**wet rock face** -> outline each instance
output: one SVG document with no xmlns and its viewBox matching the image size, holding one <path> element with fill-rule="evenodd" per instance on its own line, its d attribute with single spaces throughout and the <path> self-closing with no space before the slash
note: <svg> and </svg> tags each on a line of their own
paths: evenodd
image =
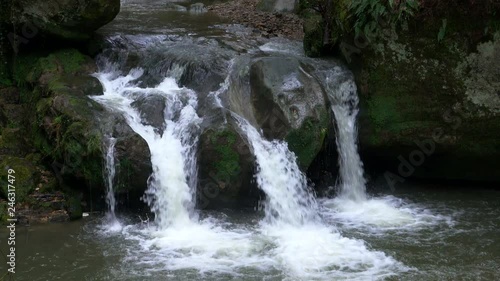
<svg viewBox="0 0 500 281">
<path fill-rule="evenodd" d="M 29 27 L 29 32 L 40 33 L 64 39 L 77 40 L 82 40 L 89 39 L 91 34 L 100 27 L 110 22 L 118 13 L 120 9 L 120 0 L 53 0 L 19 0 L 14 3 L 12 9 L 16 12 L 16 17 L 12 19 L 13 23 L 22 26 Z"/>
<path fill-rule="evenodd" d="M 320 81 L 313 75 L 314 69 L 309 61 L 289 56 L 279 56 L 259 57 L 243 56 L 236 59 L 233 66 L 227 91 L 221 94 L 221 98 L 231 111 L 243 117 L 254 126 L 262 131 L 266 138 L 284 140 L 288 143 L 289 149 L 294 152 L 302 169 L 306 171 L 322 148 L 324 139 L 330 125 L 330 115 L 327 107 L 326 96 Z M 200 137 L 199 169 L 198 204 L 202 207 L 252 206 L 263 196 L 253 180 L 255 160 L 244 134 L 227 110 L 221 110 L 219 115 L 227 118 L 211 123 Z"/>
<path fill-rule="evenodd" d="M 322 146 L 324 137 L 330 124 L 327 104 L 324 91 L 318 80 L 308 71 L 312 68 L 307 61 L 302 61 L 296 58 L 275 56 L 276 57 L 263 57 L 245 60 L 241 60 L 242 68 L 236 71 L 237 75 L 233 76 L 232 83 L 227 98 L 230 109 L 244 117 L 263 131 L 265 137 L 271 139 L 282 139 L 287 141 L 291 150 L 297 155 L 300 167 L 306 170 Z"/>
<path fill-rule="evenodd" d="M 254 175 L 255 159 L 245 139 L 234 129 L 235 124 L 226 124 L 219 127 L 213 127 L 206 131 L 200 136 L 199 153 L 199 178 L 197 194 L 197 204 L 199 208 L 248 207 L 254 207 L 262 194 L 253 180 Z"/>
<path fill-rule="evenodd" d="M 214 4 L 207 8 L 221 17 L 229 19 L 234 23 L 238 23 L 253 28 L 261 34 L 261 36 L 268 38 L 278 36 L 298 40 L 302 40 L 304 35 L 302 26 L 303 21 L 298 15 L 291 13 L 286 13 L 283 11 L 273 11 L 275 1 L 262 0 L 259 4 L 259 0 L 235 0 L 227 2 Z"/>
<path fill-rule="evenodd" d="M 140 114 L 140 116 L 144 125 L 148 125 L 153 127 L 157 130 L 161 132 L 165 129 L 165 118 L 164 113 L 166 105 L 166 99 L 164 96 L 156 95 L 143 95 L 131 104 Z"/>
<path fill-rule="evenodd" d="M 408 178 L 439 180 L 500 182 L 498 170 L 500 120 L 498 92 L 500 88 L 498 81 L 498 59 L 500 52 L 498 37 L 473 47 L 465 45 L 462 33 L 448 37 L 447 46 L 456 45 L 458 48 L 445 48 L 423 30 L 417 30 L 414 34 L 401 33 L 398 38 L 383 41 L 385 48 L 364 53 L 362 63 L 356 67 L 356 76 L 360 97 L 359 136 L 361 153 L 367 167 L 383 173 L 388 172 L 392 173 L 389 181 L 398 184 Z"/>
<path fill-rule="evenodd" d="M 114 127 L 113 131 L 113 135 L 117 140 L 115 147 L 116 179 L 115 190 L 118 195 L 130 192 L 138 195 L 137 199 L 143 194 L 147 187 L 147 181 L 152 172 L 150 156 L 150 151 L 148 145 L 144 139 L 135 133 L 121 116 L 116 116 Z"/>
</svg>

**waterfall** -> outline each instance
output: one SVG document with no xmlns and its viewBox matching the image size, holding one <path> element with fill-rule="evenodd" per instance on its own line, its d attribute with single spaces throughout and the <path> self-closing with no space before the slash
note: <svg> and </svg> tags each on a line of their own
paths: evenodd
<svg viewBox="0 0 500 281">
<path fill-rule="evenodd" d="M 258 167 L 257 168 L 256 178 L 259 186 L 266 194 L 265 213 L 267 222 L 272 223 L 283 223 L 293 225 L 301 225 L 309 221 L 314 221 L 317 217 L 316 213 L 317 209 L 316 202 L 313 196 L 307 189 L 307 179 L 300 170 L 297 164 L 295 155 L 289 150 L 286 142 L 277 140 L 269 141 L 265 140 L 261 134 L 251 125 L 245 120 L 241 118 L 237 118 L 239 122 L 239 126 L 246 135 L 255 155 Z"/>
<path fill-rule="evenodd" d="M 106 197 L 106 201 L 108 205 L 109 211 L 109 216 L 112 220 L 116 220 L 115 209 L 116 205 L 116 201 L 114 191 L 114 182 L 116 170 L 115 165 L 115 149 L 116 139 L 109 136 L 106 150 L 105 161 L 105 177 L 106 193 L 107 191 Z"/>
<path fill-rule="evenodd" d="M 104 67 L 108 71 L 95 74 L 104 87 L 104 95 L 93 98 L 109 108 L 122 114 L 126 119 L 129 126 L 147 142 L 151 153 L 151 160 L 153 172 L 148 181 L 148 188 L 144 197 L 156 216 L 155 220 L 160 230 L 173 225 L 184 225 L 190 223 L 194 213 L 194 191 L 197 177 L 196 160 L 197 130 L 200 119 L 196 114 L 197 100 L 195 92 L 178 86 L 173 78 L 166 78 L 154 88 L 142 88 L 138 86 L 140 77 L 144 74 L 142 69 L 133 69 L 126 75 L 122 75 L 116 70 L 110 70 L 109 64 Z M 142 112 L 133 105 L 140 98 L 153 96 L 164 98 L 165 102 L 164 119 L 164 127 L 158 128 L 148 125 L 144 118 L 147 112 Z"/>
<path fill-rule="evenodd" d="M 356 119 L 358 112 L 358 98 L 356 85 L 351 77 L 341 80 L 345 76 L 337 70 L 329 73 L 325 80 L 326 87 L 331 104 L 331 108 L 336 122 L 336 141 L 339 157 L 340 186 L 339 184 L 340 194 L 338 195 L 342 198 L 360 202 L 367 199 L 364 174 L 363 165 L 357 150 L 357 134 Z"/>
<path fill-rule="evenodd" d="M 200 120 L 196 112 L 198 100 L 195 92 L 178 86 L 173 77 L 164 78 L 159 84 L 148 87 L 142 85 L 143 71 L 140 67 L 123 74 L 108 65 L 100 68 L 105 70 L 95 75 L 103 85 L 104 94 L 93 98 L 111 110 L 123 115 L 129 126 L 147 142 L 151 153 L 152 173 L 149 179 L 145 198 L 155 215 L 156 227 L 145 227 L 141 225 L 131 225 L 120 228 L 120 234 L 137 243 L 133 248 L 128 248 L 125 260 L 130 264 L 151 265 L 154 271 L 159 268 L 178 274 L 182 272 L 196 272 L 188 279 L 196 280 L 206 273 L 213 274 L 215 279 L 233 273 L 235 278 L 246 278 L 246 272 L 261 272 L 287 280 L 330 280 L 340 277 L 346 279 L 364 279 L 368 276 L 387 276 L 399 268 L 399 264 L 381 252 L 369 250 L 363 241 L 343 237 L 335 227 L 324 223 L 319 214 L 319 207 L 313 193 L 308 190 L 307 179 L 298 167 L 295 155 L 289 150 L 286 142 L 279 140 L 266 140 L 261 133 L 246 120 L 228 110 L 247 140 L 256 159 L 256 180 L 259 186 L 266 194 L 264 219 L 257 225 L 243 225 L 231 222 L 227 216 L 220 218 L 209 215 L 199 218 L 194 215 L 194 192 L 197 178 L 196 157 Z M 217 94 L 228 89 L 227 80 L 218 91 L 212 93 L 215 108 L 223 105 Z M 162 111 L 153 110 L 143 103 L 148 101 L 165 106 Z M 114 150 L 109 147 L 107 157 Z M 163 115 L 160 123 L 156 117 Z M 111 155 L 106 163 L 111 165 Z"/>
<path fill-rule="evenodd" d="M 357 135 L 356 118 L 359 110 L 358 105 L 359 101 L 356 86 L 352 76 L 348 71 L 339 67 L 322 72 L 322 73 L 334 117 L 336 132 L 336 141 L 339 159 L 340 182 L 338 186 L 339 194 L 336 198 L 321 201 L 322 206 L 335 210 L 332 216 L 338 222 L 348 222 L 348 224 L 367 224 L 382 227 L 390 227 L 412 223 L 414 219 L 411 214 L 394 206 L 393 202 L 387 198 L 368 198 L 366 191 L 366 181 L 364 177 L 363 165 L 357 149 Z"/>
</svg>

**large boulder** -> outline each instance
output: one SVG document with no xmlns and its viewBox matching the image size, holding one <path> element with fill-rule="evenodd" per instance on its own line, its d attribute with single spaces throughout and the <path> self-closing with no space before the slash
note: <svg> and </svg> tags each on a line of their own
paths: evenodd
<svg viewBox="0 0 500 281">
<path fill-rule="evenodd" d="M 325 136 L 331 124 L 325 93 L 320 83 L 313 75 L 314 69 L 307 59 L 275 55 L 277 56 L 240 56 L 234 61 L 227 90 L 221 93 L 221 98 L 228 110 L 222 109 L 217 118 L 200 137 L 200 180 L 198 190 L 200 205 L 211 207 L 234 205 L 252 206 L 262 195 L 252 179 L 255 172 L 255 158 L 252 153 L 245 135 L 231 114 L 235 113 L 244 118 L 263 133 L 264 138 L 287 141 L 290 150 L 296 154 L 301 170 L 306 171 L 322 147 Z"/>
<path fill-rule="evenodd" d="M 377 47 L 364 49 L 362 59 L 355 67 L 361 103 L 360 126 L 360 144 L 362 155 L 368 167 L 378 170 L 385 176 L 388 184 L 393 186 L 409 178 L 440 180 L 500 182 L 498 158 L 500 157 L 500 67 L 498 63 L 500 59 L 500 34 L 483 38 L 483 43 L 465 40 L 467 35 L 461 30 L 449 30 L 443 42 L 439 43 L 434 36 L 438 33 L 438 28 L 432 29 L 435 33 L 429 31 L 426 27 L 383 38 Z"/>
<path fill-rule="evenodd" d="M 20 26 L 23 33 L 18 35 L 29 39 L 39 32 L 48 35 L 64 39 L 77 40 L 82 40 L 89 39 L 92 33 L 99 28 L 113 20 L 120 10 L 120 0 L 81 0 L 77 1 L 73 0 L 51 0 L 47 1 L 43 0 L 21 0 L 13 2 L 12 7 L 14 16 L 9 20 L 14 24 Z"/>
<path fill-rule="evenodd" d="M 88 95 L 100 95 L 104 91 L 98 80 L 90 75 L 96 71 L 95 62 L 75 49 L 63 49 L 52 52 L 49 56 L 27 55 L 20 55 L 16 61 L 13 74 L 14 82 L 28 99 L 25 105 L 32 114 L 25 114 L 20 124 L 32 124 L 23 130 L 29 132 L 30 144 L 53 170 L 61 185 L 72 190 L 72 194 L 84 193 L 85 197 L 93 196 L 91 189 L 96 190 L 95 194 L 103 194 L 103 157 L 107 134 L 118 139 L 116 146 L 117 166 L 116 184 L 119 193 L 137 192 L 137 201 L 147 187 L 147 179 L 151 171 L 148 146 L 126 123 L 122 117 L 107 111 L 98 103 L 91 99 Z M 11 143 L 15 130 L 5 129 L 0 138 L 0 153 L 4 148 L 12 152 L 17 150 L 22 157 L 22 142 L 18 142 L 15 146 Z M 77 205 L 74 209 L 79 210 Z"/>
<path fill-rule="evenodd" d="M 199 162 L 199 174 L 197 202 L 198 207 L 203 208 L 240 207 L 251 207 L 258 200 L 259 193 L 256 188 L 255 184 L 252 180 L 254 176 L 254 157 L 249 148 L 246 141 L 234 128 L 227 124 L 219 127 L 215 126 L 205 131 L 200 137 Z"/>
<path fill-rule="evenodd" d="M 291 151 L 295 153 L 302 169 L 306 170 L 322 146 L 325 135 L 330 124 L 329 111 L 327 104 L 327 99 L 323 88 L 320 83 L 312 74 L 313 68 L 308 62 L 292 57 L 272 56 L 268 57 L 259 57 L 251 60 L 249 68 L 246 68 L 246 72 L 239 72 L 239 77 L 233 77 L 234 91 L 229 91 L 229 108 L 244 117 L 256 127 L 262 130 L 266 138 L 286 140 Z"/>
</svg>

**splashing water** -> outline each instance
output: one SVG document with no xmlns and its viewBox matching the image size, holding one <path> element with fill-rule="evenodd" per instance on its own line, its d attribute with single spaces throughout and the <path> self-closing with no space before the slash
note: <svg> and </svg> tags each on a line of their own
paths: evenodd
<svg viewBox="0 0 500 281">
<path fill-rule="evenodd" d="M 361 280 L 393 275 L 395 271 L 404 270 L 404 266 L 381 252 L 369 251 L 363 241 L 342 237 L 335 228 L 323 224 L 318 215 L 318 207 L 315 197 L 308 191 L 306 178 L 297 165 L 295 156 L 288 148 L 286 142 L 276 140 L 272 141 L 265 140 L 259 132 L 245 120 L 236 117 L 252 148 L 258 165 L 256 176 L 258 185 L 266 194 L 265 210 L 266 216 L 260 227 L 260 232 L 266 237 L 270 237 L 276 246 L 271 251 L 270 255 L 289 276 L 284 280 L 327 280 L 333 278 L 348 278 Z"/>
<path fill-rule="evenodd" d="M 307 191 L 307 180 L 297 165 L 295 155 L 289 151 L 286 142 L 276 140 L 272 141 L 266 141 L 257 130 L 244 119 L 238 117 L 239 125 L 247 137 L 251 145 L 258 164 L 256 176 L 258 185 L 266 194 L 267 199 L 265 205 L 266 221 L 272 223 L 284 223 L 298 226 L 303 224 L 308 221 L 312 221 L 317 219 L 316 211 L 317 209 L 315 198 Z"/>
<path fill-rule="evenodd" d="M 105 177 L 106 193 L 107 191 L 106 197 L 106 201 L 108 205 L 109 211 L 109 215 L 112 219 L 116 219 L 115 209 L 116 207 L 116 201 L 114 191 L 114 182 L 116 170 L 115 163 L 115 151 L 116 139 L 112 137 L 108 137 L 107 151 L 105 157 Z"/>
<path fill-rule="evenodd" d="M 335 68 L 326 72 L 325 82 L 327 91 L 331 104 L 331 109 L 335 118 L 336 126 L 336 141 L 339 158 L 339 170 L 340 176 L 339 193 L 336 198 L 321 201 L 321 207 L 336 209 L 335 217 L 340 221 L 348 221 L 359 224 L 365 224 L 385 228 L 390 228 L 401 226 L 415 225 L 421 218 L 420 214 L 406 210 L 400 209 L 385 198 L 369 198 L 366 192 L 366 181 L 364 177 L 363 164 L 357 150 L 357 137 L 356 118 L 359 110 L 358 105 L 359 101 L 355 83 L 352 77 L 339 68 Z"/>
<path fill-rule="evenodd" d="M 356 92 L 356 84 L 350 79 L 341 83 L 334 89 L 329 89 L 329 93 L 332 101 L 331 109 L 334 115 L 336 123 L 336 140 L 339 154 L 340 178 L 340 196 L 344 198 L 359 202 L 367 199 L 365 188 L 366 182 L 364 178 L 363 166 L 357 150 L 357 137 L 356 118 L 358 111 L 358 98 Z"/>
<path fill-rule="evenodd" d="M 136 241 L 128 248 L 124 263 L 140 264 L 144 272 L 128 272 L 124 265 L 124 276 L 134 275 L 147 276 L 158 271 L 178 272 L 182 275 L 195 269 L 193 279 L 198 279 L 208 272 L 217 276 L 247 276 L 248 272 L 264 272 L 277 276 L 281 280 L 330 280 L 334 278 L 361 279 L 382 278 L 403 270 L 404 266 L 382 252 L 369 250 L 363 241 L 342 237 L 335 228 L 322 223 L 318 213 L 318 205 L 312 193 L 308 191 L 307 181 L 296 162 L 295 155 L 289 151 L 286 142 L 265 140 L 260 133 L 245 120 L 239 120 L 240 129 L 246 134 L 258 163 L 256 178 L 259 185 L 266 193 L 265 219 L 255 226 L 237 225 L 212 218 L 200 220 L 194 212 L 194 198 L 193 191 L 196 184 L 196 148 L 200 118 L 196 114 L 197 98 L 193 91 L 178 86 L 173 78 L 166 78 L 157 86 L 150 88 L 140 88 L 141 69 L 132 69 L 128 74 L 124 75 L 109 69 L 96 75 L 105 88 L 104 96 L 93 97 L 110 109 L 122 114 L 131 128 L 145 139 L 150 149 L 153 172 L 148 183 L 146 198 L 156 216 L 156 226 L 126 225 L 120 231 L 127 241 Z M 164 126 L 156 127 L 147 124 L 147 116 L 137 108 L 136 100 L 153 95 L 165 97 Z"/>
<path fill-rule="evenodd" d="M 105 90 L 102 96 L 94 97 L 95 100 L 104 104 L 108 107 L 123 114 L 131 128 L 147 142 L 151 152 L 151 160 L 153 172 L 149 180 L 145 198 L 156 216 L 156 221 L 159 229 L 164 229 L 171 225 L 189 223 L 194 209 L 192 186 L 196 183 L 196 149 L 197 139 L 196 130 L 199 119 L 195 110 L 197 103 L 196 95 L 192 91 L 178 87 L 173 78 L 165 78 L 156 88 L 140 88 L 133 82 L 141 77 L 143 72 L 141 69 L 133 69 L 127 76 L 120 76 L 115 72 L 100 73 L 96 75 L 103 85 Z M 149 125 L 144 125 L 140 114 L 131 104 L 139 97 L 148 95 L 159 95 L 166 98 L 165 115 L 165 129 L 161 135 L 156 128 Z"/>
</svg>

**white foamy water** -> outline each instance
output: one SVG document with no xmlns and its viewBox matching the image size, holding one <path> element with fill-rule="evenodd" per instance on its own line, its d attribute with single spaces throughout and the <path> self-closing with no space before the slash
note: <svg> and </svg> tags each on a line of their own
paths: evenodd
<svg viewBox="0 0 500 281">
<path fill-rule="evenodd" d="M 116 202 L 114 190 L 114 182 L 116 170 L 115 163 L 115 149 L 116 139 L 111 137 L 107 139 L 108 142 L 107 147 L 107 151 L 105 157 L 105 174 L 106 196 L 106 201 L 108 205 L 109 211 L 109 215 L 112 219 L 116 218 L 115 212 Z"/>
<path fill-rule="evenodd" d="M 117 141 L 118 140 L 112 137 L 108 137 L 106 141 L 106 147 L 104 176 L 104 180 L 106 188 L 106 202 L 108 206 L 108 210 L 104 224 L 101 228 L 104 231 L 113 233 L 121 231 L 122 225 L 116 216 L 115 210 L 116 208 L 116 202 L 114 186 L 114 182 L 116 173 L 115 156 L 115 146 Z"/>
<path fill-rule="evenodd" d="M 201 276 L 232 276 L 236 278 L 267 275 L 275 276 L 277 280 L 321 280 L 344 279 L 370 280 L 379 279 L 406 270 L 404 266 L 382 252 L 370 249 L 363 241 L 342 237 L 335 228 L 327 226 L 320 221 L 317 202 L 307 187 L 307 181 L 297 165 L 295 155 L 289 151 L 286 142 L 265 140 L 258 131 L 244 120 L 239 120 L 241 129 L 247 136 L 258 163 L 256 177 L 258 185 L 266 192 L 265 219 L 259 224 L 232 224 L 219 219 L 211 218 L 200 220 L 194 212 L 194 190 L 196 186 L 196 152 L 199 118 L 196 113 L 197 102 L 196 93 L 188 89 L 179 87 L 173 78 L 166 78 L 154 88 L 140 88 L 141 69 L 133 69 L 126 76 L 110 70 L 96 74 L 105 89 L 104 96 L 93 97 L 110 109 L 122 114 L 132 129 L 145 139 L 150 149 L 153 172 L 148 183 L 146 198 L 156 216 L 154 221 L 146 224 L 120 226 L 108 225 L 109 229 L 101 232 L 105 235 L 118 235 L 125 239 L 127 247 L 120 275 L 146 276 L 167 271 L 169 276 L 191 276 L 195 279 Z M 165 126 L 158 128 L 145 124 L 147 116 L 134 102 L 150 95 L 165 97 L 165 108 L 164 112 Z M 129 267 L 130 262 L 142 269 Z"/>
<path fill-rule="evenodd" d="M 309 223 L 300 227 L 270 225 L 263 226 L 263 233 L 267 236 L 272 237 L 276 244 L 276 248 L 272 249 L 271 253 L 280 265 L 283 271 L 288 273 L 286 280 L 378 280 L 408 270 L 405 266 L 380 251 L 369 250 L 364 242 L 360 240 L 343 237 L 334 228 L 315 223 Z"/>
<path fill-rule="evenodd" d="M 383 229 L 408 227 L 426 223 L 434 222 L 440 219 L 416 209 L 412 209 L 408 206 L 404 207 L 401 203 L 396 203 L 397 198 L 389 200 L 385 198 L 369 198 L 366 192 L 366 181 L 364 177 L 363 164 L 357 150 L 357 134 L 356 119 L 358 112 L 358 99 L 356 86 L 352 78 L 344 74 L 342 69 L 336 68 L 326 72 L 325 83 L 330 101 L 336 129 L 336 141 L 339 158 L 339 173 L 340 181 L 337 187 L 338 191 L 337 197 L 333 199 L 321 200 L 321 206 L 322 214 L 344 224 L 362 227 L 366 225 Z"/>
<path fill-rule="evenodd" d="M 155 221 L 160 229 L 164 229 L 172 225 L 189 223 L 194 210 L 193 195 L 190 184 L 195 184 L 196 176 L 196 147 L 197 142 L 196 127 L 200 119 L 196 114 L 197 99 L 195 93 L 187 89 L 178 87 L 173 78 L 166 78 L 157 86 L 153 88 L 140 88 L 133 82 L 142 76 L 143 70 L 134 68 L 127 76 L 120 76 L 115 72 L 101 73 L 96 75 L 104 87 L 104 95 L 93 98 L 108 107 L 123 114 L 131 128 L 147 142 L 150 150 L 153 173 L 150 178 L 145 198 L 156 216 Z M 160 95 L 166 98 L 165 117 L 165 128 L 161 135 L 157 129 L 149 125 L 144 125 L 140 113 L 131 105 L 136 99 L 146 95 Z"/>
<path fill-rule="evenodd" d="M 325 199 L 320 200 L 320 207 L 322 216 L 332 223 L 340 224 L 349 228 L 368 229 L 375 232 L 379 231 L 403 229 L 416 229 L 429 226 L 442 224 L 452 226 L 454 223 L 453 219 L 449 216 L 435 214 L 423 207 L 393 196 L 385 196 L 381 197 L 374 197 L 362 202 L 347 200 L 341 198 Z"/>
<path fill-rule="evenodd" d="M 241 128 L 246 135 L 255 155 L 258 166 L 256 176 L 258 185 L 266 194 L 265 210 L 267 219 L 260 225 L 260 232 L 273 241 L 274 248 L 268 253 L 283 272 L 288 272 L 284 280 L 323 280 L 342 279 L 373 280 L 393 275 L 397 272 L 407 270 L 404 266 L 382 252 L 369 250 L 363 241 L 342 237 L 335 228 L 327 226 L 320 221 L 318 215 L 318 207 L 315 197 L 308 191 L 306 178 L 298 167 L 295 155 L 289 151 L 286 143 L 281 141 L 266 141 L 254 127 L 244 120 L 238 119 Z"/>
<path fill-rule="evenodd" d="M 295 155 L 289 150 L 286 142 L 276 140 L 272 141 L 265 140 L 257 130 L 245 120 L 239 118 L 239 125 L 246 135 L 257 161 L 257 170 L 256 177 L 258 185 L 266 194 L 265 210 L 266 218 L 269 223 L 283 223 L 297 226 L 309 221 L 313 221 L 317 219 L 317 205 L 315 199 L 307 189 L 307 179 L 300 170 L 297 164 Z"/>
<path fill-rule="evenodd" d="M 260 244 L 249 238 L 251 234 L 246 231 L 225 229 L 216 221 L 199 221 L 194 214 L 194 198 L 193 191 L 196 185 L 196 148 L 197 142 L 196 127 L 200 120 L 196 113 L 197 98 L 194 92 L 188 89 L 178 87 L 173 78 L 166 78 L 155 88 L 141 88 L 137 86 L 142 75 L 142 69 L 134 69 L 122 77 L 118 72 L 111 71 L 95 74 L 105 88 L 104 95 L 93 98 L 112 110 L 122 113 L 133 130 L 146 140 L 150 149 L 153 172 L 149 180 L 146 195 L 147 201 L 156 215 L 154 223 L 145 227 L 141 225 L 130 225 L 120 228 L 112 224 L 107 224 L 103 234 L 119 233 L 129 240 L 135 241 L 140 247 L 129 253 L 127 260 L 133 260 L 139 257 L 138 263 L 153 265 L 153 270 L 175 270 L 185 268 L 194 268 L 200 271 L 217 271 L 226 272 L 242 266 L 250 266 L 257 261 L 261 263 L 264 259 L 255 257 Z M 163 131 L 148 125 L 144 125 L 140 113 L 132 106 L 133 102 L 144 95 L 159 95 L 166 97 L 165 126 Z"/>
<path fill-rule="evenodd" d="M 347 200 L 351 200 L 360 202 L 367 199 L 365 188 L 366 182 L 364 176 L 363 166 L 357 150 L 357 137 L 356 118 L 358 111 L 358 101 L 356 85 L 353 80 L 349 79 L 336 86 L 336 89 L 329 89 L 329 94 L 332 101 L 331 109 L 334 114 L 336 125 L 336 139 L 339 156 L 340 188 L 340 192 L 339 196 Z"/>
</svg>

